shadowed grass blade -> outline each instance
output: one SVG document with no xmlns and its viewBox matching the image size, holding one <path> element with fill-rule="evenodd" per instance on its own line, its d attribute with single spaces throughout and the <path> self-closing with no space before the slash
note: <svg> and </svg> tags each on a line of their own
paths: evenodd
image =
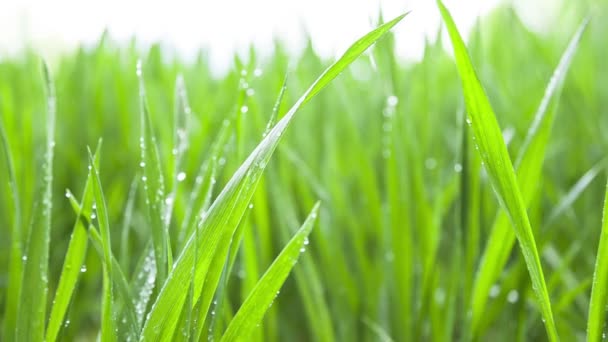
<svg viewBox="0 0 608 342">
<path fill-rule="evenodd" d="M 558 102 L 566 75 L 579 44 L 583 32 L 587 24 L 586 20 L 574 35 L 571 40 L 552 76 L 525 140 L 518 154 L 516 165 L 516 173 L 519 186 L 522 191 L 522 198 L 527 208 L 538 189 L 537 185 L 540 180 L 545 153 L 556 112 Z M 493 225 L 476 277 L 472 294 L 472 330 L 477 332 L 479 322 L 485 310 L 491 286 L 496 282 L 509 256 L 515 241 L 515 235 L 511 229 L 507 213 L 500 211 Z"/>
<path fill-rule="evenodd" d="M 16 326 L 16 341 L 40 341 L 44 339 L 46 308 L 48 289 L 49 246 L 50 240 L 52 202 L 53 158 L 55 142 L 54 140 L 55 128 L 56 104 L 55 91 L 47 65 L 43 62 L 42 67 L 46 90 L 47 101 L 46 116 L 46 143 L 42 169 L 42 196 L 41 203 L 33 213 L 32 226 L 28 239 L 27 250 L 23 257 L 25 263 L 23 267 L 23 277 Z"/>
<path fill-rule="evenodd" d="M 463 41 L 449 12 L 442 3 L 438 1 L 439 8 L 453 45 L 456 62 L 462 83 L 468 117 L 467 121 L 472 128 L 477 147 L 501 206 L 505 209 L 509 216 L 526 262 L 544 321 L 548 336 L 551 341 L 558 341 L 558 336 L 554 321 L 549 295 L 546 286 L 539 255 L 534 238 L 532 228 L 526 210 L 526 206 L 518 185 L 517 180 L 502 134 L 490 103 L 479 81 L 471 63 Z"/>
<path fill-rule="evenodd" d="M 587 331 L 587 341 L 600 341 L 605 339 L 605 335 L 603 332 L 606 314 L 606 306 L 608 302 L 608 182 L 606 192 L 604 203 L 603 215 L 601 233 L 597 255 L 595 268 L 589 309 Z"/>
<path fill-rule="evenodd" d="M 298 257 L 303 251 L 303 247 L 307 242 L 307 238 L 311 231 L 317 216 L 319 207 L 319 202 L 317 202 L 305 222 L 268 269 L 253 289 L 238 311 L 233 319 L 228 326 L 221 340 L 223 342 L 229 342 L 247 339 L 250 334 L 261 321 L 265 313 L 272 304 L 284 282 L 297 261 Z"/>
<path fill-rule="evenodd" d="M 168 339 L 172 337 L 183 305 L 186 299 L 187 293 L 181 290 L 190 281 L 194 281 L 194 303 L 197 302 L 210 264 L 214 257 L 216 250 L 222 250 L 221 246 L 228 244 L 246 209 L 267 164 L 282 136 L 298 109 L 324 87 L 379 38 L 404 18 L 404 14 L 370 32 L 352 45 L 337 62 L 332 65 L 313 83 L 288 112 L 259 144 L 234 174 L 211 207 L 205 219 L 201 223 L 200 238 L 196 239 L 192 233 L 153 306 L 143 329 L 142 340 Z M 193 266 L 195 245 L 199 246 L 200 254 L 197 258 L 197 275 L 191 280 L 191 271 Z"/>
</svg>

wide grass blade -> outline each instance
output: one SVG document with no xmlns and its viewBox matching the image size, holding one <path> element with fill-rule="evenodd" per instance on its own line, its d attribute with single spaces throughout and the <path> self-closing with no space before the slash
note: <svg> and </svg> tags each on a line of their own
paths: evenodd
<svg viewBox="0 0 608 342">
<path fill-rule="evenodd" d="M 24 266 L 17 319 L 15 341 L 40 341 L 44 338 L 47 297 L 48 289 L 49 248 L 50 241 L 52 202 L 53 160 L 55 141 L 56 100 L 54 86 L 47 66 L 43 61 L 42 68 L 46 92 L 47 105 L 46 110 L 46 143 L 42 169 L 42 195 L 41 202 L 33 213 L 32 226 L 27 241 L 27 250 L 23 256 Z"/>
<path fill-rule="evenodd" d="M 472 129 L 481 158 L 500 203 L 507 213 L 513 226 L 528 268 L 548 336 L 551 341 L 557 341 L 558 337 L 553 316 L 549 295 L 544 278 L 541 264 L 532 229 L 526 210 L 526 206 L 521 194 L 513 167 L 497 121 L 489 101 L 479 81 L 471 63 L 464 43 L 448 10 L 442 3 L 438 1 L 439 8 L 453 45 L 456 62 L 462 83 L 468 117 L 467 121 Z"/>
<path fill-rule="evenodd" d="M 304 251 L 303 246 L 308 243 L 307 238 L 311 231 L 318 214 L 319 202 L 317 202 L 305 222 L 268 269 L 253 289 L 238 311 L 233 319 L 228 326 L 221 340 L 223 342 L 228 342 L 247 339 L 249 335 L 261 321 L 265 313 L 272 304 L 289 273 L 295 265 L 300 254 Z"/>
<path fill-rule="evenodd" d="M 267 164 L 282 136 L 298 109 L 322 89 L 379 38 L 404 18 L 404 14 L 370 32 L 352 45 L 337 62 L 332 65 L 313 83 L 288 112 L 259 144 L 234 174 L 211 207 L 205 219 L 201 223 L 200 236 L 197 240 L 192 233 L 152 308 L 144 327 L 142 335 L 143 340 L 167 339 L 172 337 L 183 305 L 186 299 L 187 293 L 181 290 L 190 281 L 194 281 L 194 303 L 198 300 L 204 280 L 207 276 L 207 271 L 216 251 L 222 249 L 220 245 L 228 244 L 244 213 Z M 199 247 L 195 279 L 191 279 L 191 272 L 194 261 L 195 245 Z"/>
<path fill-rule="evenodd" d="M 1 149 L 4 156 L 8 173 L 8 186 L 10 193 L 11 206 L 10 211 L 12 220 L 10 230 L 11 240 L 8 272 L 9 276 L 6 294 L 7 299 L 4 314 L 4 339 L 8 341 L 14 340 L 15 329 L 20 295 L 23 268 L 22 259 L 23 251 L 22 242 L 22 215 L 20 199 L 14 163 L 7 135 L 4 127 L 3 120 L 0 120 L 0 139 Z"/>
<path fill-rule="evenodd" d="M 515 166 L 517 179 L 524 203 L 527 209 L 538 189 L 545 153 L 548 145 L 551 130 L 557 110 L 557 106 L 566 76 L 586 26 L 586 20 L 579 28 L 570 41 L 560 60 L 553 74 L 530 127 L 523 145 L 519 151 Z M 501 210 L 495 220 L 476 276 L 472 294 L 472 318 L 471 323 L 473 332 L 477 332 L 479 322 L 483 315 L 488 299 L 490 289 L 499 277 L 508 259 L 516 238 L 514 233 L 510 226 L 508 213 Z"/>
<path fill-rule="evenodd" d="M 86 254 L 88 243 L 88 238 L 87 227 L 82 216 L 85 212 L 91 212 L 93 206 L 94 198 L 91 175 L 91 170 L 85 183 L 82 200 L 81 208 L 78 212 L 66 254 L 57 290 L 55 295 L 46 333 L 46 341 L 50 342 L 55 341 L 63 323 L 66 312 L 76 286 Z M 93 157 L 94 163 L 98 168 L 99 162 L 99 151 L 101 144 L 99 144 Z M 70 199 L 71 193 L 66 191 L 66 196 Z"/>
<path fill-rule="evenodd" d="M 603 215 L 601 232 L 594 273 L 587 325 L 587 341 L 601 341 L 605 339 L 605 334 L 603 331 L 605 323 L 606 311 L 606 306 L 608 303 L 608 184 L 607 182 L 606 193 L 604 203 Z"/>
</svg>

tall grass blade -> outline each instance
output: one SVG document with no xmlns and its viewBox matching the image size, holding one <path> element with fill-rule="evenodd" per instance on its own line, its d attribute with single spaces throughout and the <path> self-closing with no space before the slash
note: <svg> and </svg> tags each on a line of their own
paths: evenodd
<svg viewBox="0 0 608 342">
<path fill-rule="evenodd" d="M 468 118 L 468 122 L 472 129 L 479 152 L 499 201 L 502 206 L 508 214 L 514 229 L 527 265 L 549 339 L 555 341 L 559 340 L 551 308 L 551 304 L 543 273 L 539 255 L 534 238 L 532 228 L 526 210 L 526 206 L 521 194 L 513 167 L 497 121 L 489 101 L 479 81 L 471 63 L 463 41 L 449 12 L 442 3 L 438 1 L 439 8 L 453 45 L 457 66 L 462 82 Z"/>
<path fill-rule="evenodd" d="M 81 272 L 81 268 L 84 263 L 88 244 L 88 237 L 87 228 L 82 217 L 85 212 L 90 213 L 92 210 L 94 198 L 91 175 L 90 169 L 89 174 L 85 183 L 82 199 L 81 208 L 76 214 L 77 215 L 65 258 L 56 293 L 54 298 L 46 333 L 46 341 L 51 342 L 55 341 L 64 321 L 68 306 L 71 299 Z M 101 145 L 99 143 L 97 149 L 93 157 L 94 163 L 98 168 L 99 162 L 99 152 Z M 66 196 L 70 199 L 71 193 L 66 191 Z"/>
<path fill-rule="evenodd" d="M 311 231 L 318 214 L 319 202 L 317 202 L 306 220 L 298 231 L 275 260 L 253 289 L 238 311 L 233 319 L 228 326 L 221 340 L 223 342 L 228 342 L 247 339 L 249 335 L 261 321 L 265 313 L 272 304 L 285 280 L 295 265 L 299 256 L 303 251 L 303 247 L 307 242 L 307 238 Z"/>
<path fill-rule="evenodd" d="M 42 66 L 43 75 L 46 88 L 46 139 L 45 150 L 42 168 L 42 195 L 41 202 L 33 214 L 32 225 L 27 241 L 27 248 L 23 258 L 24 264 L 16 326 L 15 341 L 41 341 L 44 337 L 48 288 L 49 248 L 51 225 L 52 201 L 53 162 L 55 139 L 56 101 L 54 86 L 47 65 L 43 61 Z"/>
<path fill-rule="evenodd" d="M 147 211 L 155 254 L 157 273 L 157 281 L 159 286 L 163 284 L 171 267 L 170 257 L 168 226 L 165 225 L 163 219 L 163 213 L 165 206 L 165 189 L 157 141 L 152 128 L 152 123 L 147 105 L 141 60 L 137 64 L 137 75 L 139 79 L 140 113 L 140 124 L 141 132 L 140 139 L 141 159 L 140 166 L 142 169 L 142 181 L 146 204 Z"/>
<path fill-rule="evenodd" d="M 6 294 L 6 305 L 4 313 L 4 339 L 10 341 L 15 339 L 15 329 L 20 295 L 23 267 L 22 261 L 23 249 L 22 243 L 23 239 L 22 235 L 22 216 L 21 205 L 14 163 L 7 135 L 4 127 L 3 120 L 0 120 L 0 138 L 1 150 L 4 156 L 8 173 L 8 188 L 10 192 L 10 203 L 11 207 L 8 213 L 12 213 L 11 218 L 10 237 L 11 235 L 9 262 L 8 272 L 9 276 Z"/>
<path fill-rule="evenodd" d="M 552 125 L 557 111 L 557 106 L 565 78 L 570 66 L 587 23 L 586 20 L 579 28 L 572 38 L 552 76 L 525 140 L 519 152 L 515 167 L 519 187 L 522 191 L 522 198 L 527 209 L 538 189 L 543 163 Z M 494 223 L 476 276 L 472 296 L 472 330 L 477 332 L 479 322 L 486 306 L 490 289 L 497 280 L 506 262 L 515 242 L 515 235 L 511 229 L 508 214 L 504 211 L 500 211 Z"/>
<path fill-rule="evenodd" d="M 594 273 L 588 317 L 587 326 L 587 341 L 601 341 L 605 339 L 604 329 L 606 313 L 606 307 L 608 303 L 608 184 L 607 182 L 606 193 L 604 203 L 603 215 L 601 232 Z"/>
</svg>

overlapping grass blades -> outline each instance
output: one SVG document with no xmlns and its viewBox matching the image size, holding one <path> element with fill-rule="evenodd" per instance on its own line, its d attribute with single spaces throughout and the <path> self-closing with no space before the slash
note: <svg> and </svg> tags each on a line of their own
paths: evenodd
<svg viewBox="0 0 608 342">
<path fill-rule="evenodd" d="M 539 255 L 530 221 L 526 209 L 526 205 L 522 196 L 512 164 L 500 129 L 489 101 L 479 81 L 471 63 L 464 43 L 448 10 L 439 0 L 438 6 L 451 39 L 464 93 L 467 115 L 467 122 L 472 128 L 474 139 L 484 165 L 500 203 L 507 213 L 512 224 L 527 265 L 549 339 L 553 341 L 558 340 L 549 294 L 545 282 Z"/>
<path fill-rule="evenodd" d="M 288 125 L 298 109 L 320 91 L 343 70 L 372 44 L 405 17 L 405 14 L 390 21 L 369 33 L 353 44 L 338 61 L 328 68 L 308 89 L 260 143 L 238 169 L 212 205 L 202 222 L 199 236 L 191 235 L 186 244 L 151 310 L 141 335 L 143 340 L 170 339 L 173 335 L 180 314 L 168 314 L 172 312 L 180 313 L 186 299 L 186 292 L 179 289 L 192 280 L 194 292 L 194 302 L 198 301 L 204 280 L 207 276 L 207 272 L 217 250 L 222 250 L 222 246 L 230 244 L 231 238 L 250 200 L 264 169 Z M 198 249 L 195 279 L 190 280 L 191 270 L 195 261 L 194 250 Z"/>
<path fill-rule="evenodd" d="M 515 166 L 516 174 L 519 187 L 522 191 L 522 198 L 526 207 L 528 207 L 537 191 L 542 172 L 542 166 L 549 140 L 551 130 L 557 109 L 557 104 L 566 75 L 576 51 L 582 35 L 587 25 L 585 20 L 571 39 L 556 68 L 547 87 L 522 146 L 519 151 Z M 477 332 L 480 319 L 486 306 L 491 286 L 496 282 L 506 263 L 515 241 L 515 235 L 510 225 L 508 214 L 502 210 L 495 219 L 475 280 L 472 292 L 473 296 L 471 305 L 472 311 L 471 323 L 473 332 Z"/>
</svg>

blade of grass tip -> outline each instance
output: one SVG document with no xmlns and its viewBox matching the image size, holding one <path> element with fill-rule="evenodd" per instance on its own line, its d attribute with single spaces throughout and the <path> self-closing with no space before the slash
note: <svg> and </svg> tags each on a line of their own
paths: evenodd
<svg viewBox="0 0 608 342">
<path fill-rule="evenodd" d="M 94 157 L 89 149 L 89 155 L 91 171 L 93 178 L 93 190 L 98 221 L 101 235 L 103 252 L 103 290 L 102 303 L 101 326 L 101 341 L 115 341 L 117 338 L 115 328 L 116 324 L 113 312 L 113 279 L 111 243 L 109 223 L 109 219 L 98 169 L 94 164 Z"/>
<path fill-rule="evenodd" d="M 83 192 L 81 208 L 76 214 L 77 215 L 69 243 L 55 296 L 53 302 L 50 316 L 47 327 L 46 336 L 46 341 L 50 342 L 55 341 L 63 323 L 67 309 L 71 299 L 81 272 L 81 268 L 84 263 L 88 244 L 88 238 L 87 225 L 85 225 L 81 217 L 84 212 L 91 212 L 93 205 L 93 199 L 91 171 L 86 179 Z M 99 166 L 99 154 L 101 143 L 99 143 L 93 159 L 95 165 Z M 66 196 L 70 199 L 71 193 L 66 190 Z"/>
<path fill-rule="evenodd" d="M 142 180 L 148 217 L 150 224 L 152 239 L 154 246 L 157 270 L 157 281 L 159 286 L 163 284 L 166 278 L 171 266 L 169 262 L 170 257 L 169 244 L 168 227 L 164 225 L 162 218 L 164 209 L 165 193 L 164 182 L 161 170 L 159 152 L 155 136 L 153 133 L 151 120 L 147 105 L 141 59 L 137 63 L 136 71 L 139 81 L 140 117 L 140 126 L 141 130 L 140 141 L 141 157 L 140 166 L 143 170 Z"/>
<path fill-rule="evenodd" d="M 0 142 L 2 151 L 4 155 L 8 173 L 8 182 L 11 199 L 10 208 L 7 212 L 12 213 L 11 220 L 11 233 L 10 253 L 8 271 L 9 276 L 6 294 L 6 305 L 4 313 L 4 340 L 10 341 L 15 339 L 15 330 L 20 293 L 23 267 L 22 260 L 22 236 L 21 229 L 22 216 L 20 199 L 17 182 L 14 163 L 9 143 L 4 127 L 3 120 L 0 120 Z"/>
<path fill-rule="evenodd" d="M 42 68 L 46 91 L 47 108 L 46 113 L 46 146 L 42 168 L 43 182 L 42 205 L 33 214 L 32 227 L 29 234 L 26 253 L 23 257 L 24 264 L 23 268 L 22 289 L 21 289 L 17 319 L 15 340 L 22 341 L 39 341 L 44 339 L 46 307 L 48 287 L 49 248 L 50 240 L 52 201 L 53 162 L 56 107 L 55 91 L 47 65 L 43 60 Z"/>
<path fill-rule="evenodd" d="M 547 87 L 531 126 L 528 132 L 523 145 L 518 154 L 516 165 L 516 174 L 519 187 L 522 191 L 522 197 L 526 209 L 529 205 L 537 190 L 537 185 L 541 176 L 542 167 L 551 129 L 556 113 L 560 93 L 568 70 L 578 46 L 582 34 L 586 26 L 586 20 L 581 25 L 570 41 L 557 66 Z M 490 289 L 498 278 L 506 262 L 515 242 L 515 235 L 510 227 L 508 214 L 501 210 L 494 223 L 476 277 L 473 290 L 471 323 L 473 332 L 477 332 L 479 321 L 484 313 Z"/>
<path fill-rule="evenodd" d="M 194 302 L 197 302 L 209 265 L 213 259 L 219 244 L 228 244 L 246 209 L 269 159 L 276 148 L 282 135 L 301 106 L 308 101 L 369 47 L 384 34 L 404 18 L 405 13 L 367 34 L 352 45 L 339 60 L 325 70 L 259 144 L 233 175 L 229 182 L 218 196 L 201 223 L 200 238 L 195 240 L 193 233 L 190 235 L 186 244 L 152 308 L 144 327 L 142 336 L 142 340 L 153 340 L 172 337 L 174 330 L 187 294 L 181 290 L 191 277 L 191 270 L 194 259 L 194 245 L 198 245 L 199 254 L 194 290 Z M 169 314 L 176 311 L 177 315 Z"/>
<path fill-rule="evenodd" d="M 608 303 L 608 182 L 607 184 L 603 212 L 602 226 L 593 279 L 588 317 L 587 334 L 587 341 L 599 341 L 604 340 L 605 336 L 603 329 L 605 323 L 606 311 L 606 306 Z"/>
<path fill-rule="evenodd" d="M 265 137 L 274 125 L 276 122 L 281 105 L 287 88 L 288 74 L 286 73 L 278 96 L 273 106 L 272 112 L 262 137 Z"/>
<path fill-rule="evenodd" d="M 464 43 L 448 10 L 441 2 L 437 1 L 442 16 L 447 28 L 454 49 L 454 53 L 463 88 L 468 117 L 467 123 L 472 127 L 477 147 L 501 206 L 506 210 L 513 226 L 528 268 L 548 336 L 550 341 L 558 341 L 558 337 L 547 289 L 538 252 L 524 202 L 521 194 L 513 167 L 497 121 L 492 108 L 472 66 Z"/>
<path fill-rule="evenodd" d="M 262 320 L 265 313 L 272 304 L 287 277 L 296 263 L 299 256 L 304 250 L 304 246 L 311 231 L 317 216 L 320 203 L 317 202 L 306 220 L 302 226 L 281 252 L 258 282 L 240 308 L 228 326 L 221 340 L 223 342 L 227 342 L 236 341 L 247 338 L 255 328 Z"/>
</svg>

